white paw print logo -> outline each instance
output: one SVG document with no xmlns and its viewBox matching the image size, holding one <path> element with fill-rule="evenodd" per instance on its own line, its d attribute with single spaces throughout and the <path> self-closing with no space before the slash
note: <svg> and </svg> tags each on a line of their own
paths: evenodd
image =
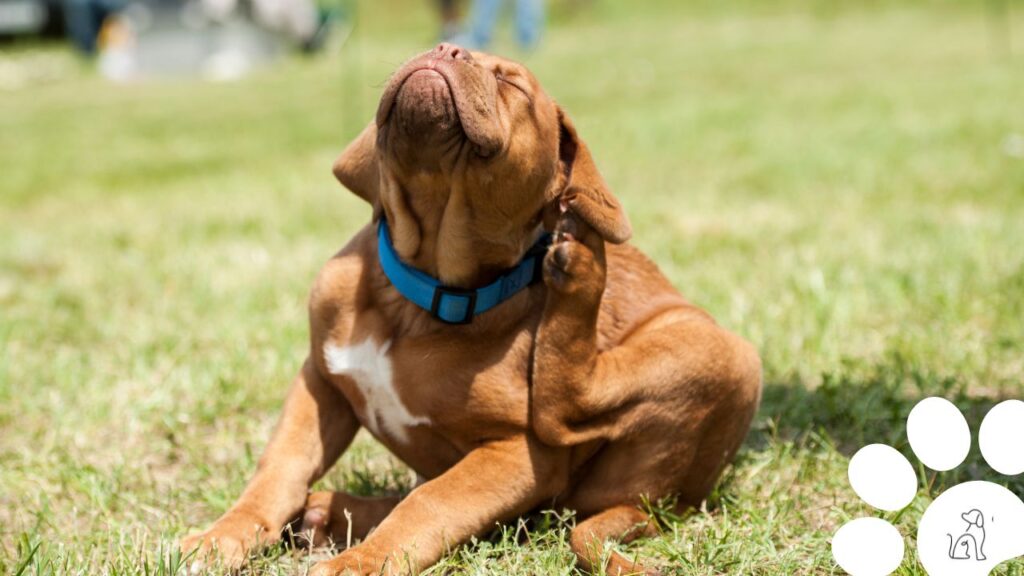
<svg viewBox="0 0 1024 576">
<path fill-rule="evenodd" d="M 1024 502 L 1006 488 L 987 481 L 971 481 L 954 486 L 937 497 L 922 516 L 917 533 L 918 557 L 929 576 L 984 576 L 1001 563 L 1024 554 Z M 910 413 L 907 423 L 907 435 L 913 452 L 924 465 L 936 471 L 952 470 L 964 461 L 971 447 L 971 433 L 965 418 L 950 401 L 934 397 L 923 400 Z M 913 501 L 917 488 L 917 478 L 909 461 L 889 445 L 875 444 L 864 447 L 854 455 L 849 465 L 849 479 L 854 491 L 868 504 L 884 511 L 900 511 Z M 883 576 L 896 570 L 903 561 L 905 541 L 895 527 L 880 518 L 858 518 L 844 525 L 833 536 L 832 551 L 837 563 L 852 576 Z M 979 434 L 981 454 L 990 467 L 1002 475 L 1024 474 L 1024 402 L 1010 399 L 992 408 L 983 420 Z"/>
</svg>

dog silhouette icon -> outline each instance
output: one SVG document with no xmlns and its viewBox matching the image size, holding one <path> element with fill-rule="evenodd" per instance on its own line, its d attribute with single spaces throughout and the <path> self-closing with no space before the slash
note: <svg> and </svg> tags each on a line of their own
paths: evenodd
<svg viewBox="0 0 1024 576">
<path fill-rule="evenodd" d="M 949 541 L 949 559 L 962 560 L 974 559 L 978 561 L 983 561 L 987 559 L 984 553 L 985 533 L 983 513 L 976 508 L 961 514 L 961 518 L 967 525 L 965 531 L 954 540 L 953 534 L 947 533 Z"/>
</svg>

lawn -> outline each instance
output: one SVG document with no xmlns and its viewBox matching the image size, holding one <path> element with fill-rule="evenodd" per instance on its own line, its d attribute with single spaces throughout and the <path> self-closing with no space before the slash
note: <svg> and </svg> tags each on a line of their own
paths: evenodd
<svg viewBox="0 0 1024 576">
<path fill-rule="evenodd" d="M 590 5 L 557 3 L 541 50 L 521 55 L 504 39 L 497 48 L 524 60 L 571 115 L 634 222 L 635 240 L 690 299 L 760 347 L 765 367 L 766 396 L 746 445 L 704 509 L 679 519 L 663 513 L 663 536 L 630 546 L 674 574 L 838 574 L 829 549 L 831 534 L 849 518 L 875 514 L 894 522 L 906 537 L 908 554 L 899 574 L 923 574 L 913 555 L 916 522 L 933 497 L 960 480 L 993 477 L 974 448 L 965 467 L 938 475 L 919 466 L 921 495 L 902 513 L 880 513 L 859 502 L 845 479 L 848 459 L 862 443 L 889 442 L 909 455 L 903 421 L 917 399 L 938 393 L 963 407 L 975 432 L 988 406 L 1024 394 L 1024 44 L 1024 8 L 1016 7 L 1009 52 L 989 2 L 622 2 L 603 0 Z M 59 47 L 1 47 L 4 75 L 28 79 L 0 84 L 0 572 L 29 574 L 171 574 L 177 569 L 173 543 L 183 534 L 207 525 L 228 507 L 253 469 L 307 345 L 305 299 L 317 269 L 371 216 L 368 207 L 333 181 L 329 166 L 344 144 L 370 119 L 384 79 L 402 60 L 430 46 L 435 25 L 425 0 L 363 2 L 353 36 L 318 59 L 290 58 L 237 83 L 166 82 L 126 86 L 108 85 Z M 566 537 L 572 514 L 552 510 L 460 548 L 433 573 L 574 574 Z M 414 476 L 363 433 L 321 485 L 363 494 L 408 489 Z M 258 573 L 302 573 L 310 557 L 279 547 L 255 562 Z M 1024 482 L 995 476 L 1022 495 Z M 1023 574 L 1022 562 L 1002 573 Z"/>
</svg>

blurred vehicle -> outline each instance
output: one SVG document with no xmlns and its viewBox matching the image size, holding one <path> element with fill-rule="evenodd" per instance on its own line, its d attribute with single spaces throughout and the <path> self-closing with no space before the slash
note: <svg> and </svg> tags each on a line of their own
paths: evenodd
<svg viewBox="0 0 1024 576">
<path fill-rule="evenodd" d="M 0 37 L 29 36 L 41 36 L 58 37 L 64 35 L 64 20 L 62 2 L 58 0 L 0 0 Z"/>
<path fill-rule="evenodd" d="M 239 78 L 258 66 L 275 58 L 285 51 L 286 43 L 280 35 L 258 25 L 244 12 L 232 10 L 221 16 L 211 17 L 201 1 L 179 2 L 143 0 L 130 3 L 106 19 L 96 41 L 99 71 L 108 78 L 119 81 L 132 81 L 150 78 L 199 75 L 212 80 L 230 80 Z"/>
</svg>

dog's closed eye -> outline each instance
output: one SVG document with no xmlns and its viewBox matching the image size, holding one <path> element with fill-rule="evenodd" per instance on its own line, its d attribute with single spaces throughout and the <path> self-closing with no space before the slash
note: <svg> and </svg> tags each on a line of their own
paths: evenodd
<svg viewBox="0 0 1024 576">
<path fill-rule="evenodd" d="M 513 87 L 523 94 L 532 104 L 532 98 L 525 88 L 523 87 L 500 70 L 495 70 L 495 78 L 501 83 L 509 85 Z"/>
</svg>

